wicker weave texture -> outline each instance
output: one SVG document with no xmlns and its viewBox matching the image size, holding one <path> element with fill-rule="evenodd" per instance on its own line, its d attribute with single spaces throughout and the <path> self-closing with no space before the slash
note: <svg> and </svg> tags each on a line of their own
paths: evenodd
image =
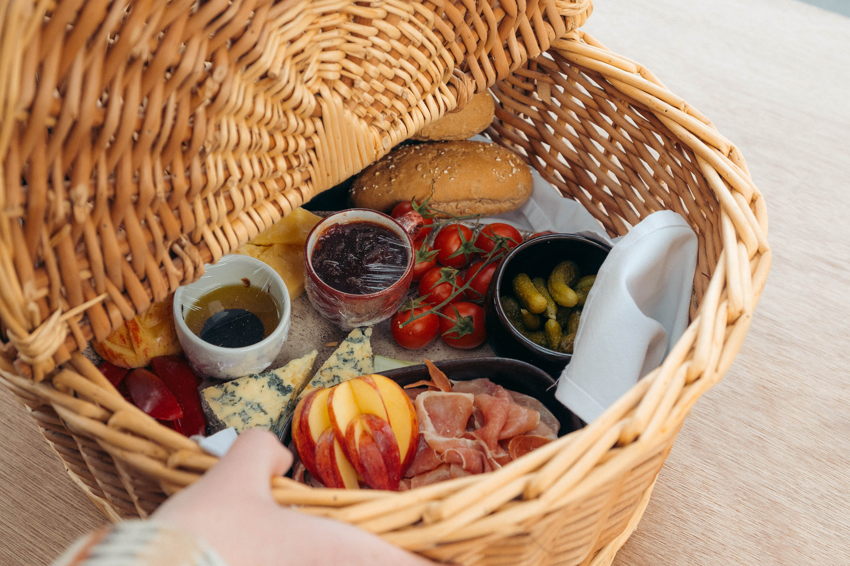
<svg viewBox="0 0 850 566">
<path fill-rule="evenodd" d="M 199 277 L 205 262 L 214 262 L 314 196 L 364 168 L 420 128 L 466 102 L 476 88 L 483 89 L 549 48 L 553 40 L 582 24 L 590 11 L 590 0 L 525 2 L 297 0 L 217 0 L 205 3 L 129 0 L 50 3 L 10 0 L 0 3 L 0 26 L 4 40 L 0 64 L 2 124 L 0 131 L 0 196 L 5 214 L 0 219 L 0 315 L 10 343 L 5 354 L 38 380 L 93 338 L 98 340 L 176 288 Z"/>
<path fill-rule="evenodd" d="M 575 31 L 549 42 L 547 51 L 529 60 L 515 60 L 490 88 L 497 99 L 497 118 L 487 133 L 495 140 L 520 154 L 567 197 L 581 201 L 612 234 L 622 234 L 653 210 L 674 209 L 691 224 L 700 242 L 689 327 L 662 364 L 587 427 L 562 438 L 493 473 L 454 480 L 403 493 L 312 489 L 284 478 L 272 479 L 273 494 L 281 504 L 299 505 L 304 512 L 351 522 L 393 543 L 441 561 L 469 564 L 609 564 L 640 518 L 657 475 L 691 406 L 724 375 L 740 347 L 770 269 L 766 202 L 752 181 L 741 153 L 704 118 L 637 63 L 611 52 L 587 34 Z M 267 181 L 242 185 L 233 172 L 246 173 L 222 154 L 222 177 L 232 188 L 199 193 L 190 200 L 191 183 L 171 210 L 167 196 L 176 194 L 170 172 L 163 200 L 150 199 L 145 215 L 138 215 L 141 193 L 122 196 L 123 185 L 110 176 L 94 189 L 81 225 L 56 223 L 58 187 L 74 187 L 73 175 L 53 174 L 35 248 L 50 253 L 20 256 L 16 243 L 24 245 L 34 185 L 10 182 L 24 177 L 23 139 L 13 137 L 28 125 L 29 115 L 20 111 L 7 138 L 3 196 L 8 214 L 0 220 L 2 275 L 0 314 L 11 337 L 8 358 L 0 358 L 0 379 L 27 405 L 77 483 L 114 518 L 151 512 L 165 496 L 193 482 L 216 461 L 183 436 L 160 425 L 127 402 L 85 358 L 74 351 L 97 328 L 92 309 L 119 312 L 107 320 L 123 321 L 123 308 L 134 311 L 157 294 L 151 273 L 185 282 L 190 263 L 228 250 L 226 231 L 248 226 L 244 219 L 271 205 Z M 408 134 L 381 126 L 356 114 L 357 103 L 324 84 L 313 96 L 321 123 L 339 125 L 335 144 L 354 131 L 389 135 L 389 146 Z M 292 207 L 304 200 L 347 170 L 345 161 L 324 162 L 321 157 L 309 162 L 295 184 L 274 194 Z M 191 216 L 219 197 L 225 201 L 222 225 L 209 216 L 171 244 L 174 258 L 150 252 L 166 235 L 167 216 L 190 206 Z M 470 61 L 463 59 L 421 109 L 432 102 L 449 111 L 476 81 Z M 133 237 L 126 216 L 135 216 L 147 251 L 141 277 L 134 269 Z M 52 357 L 34 346 L 55 335 L 43 329 L 66 324 L 68 335 Z M 64 283 L 69 257 L 85 301 L 74 308 Z M 318 156 L 330 142 L 327 134 L 314 134 L 306 156 Z M 106 267 L 119 269 L 126 291 L 112 293 Z M 88 237 L 100 243 L 102 273 L 97 274 Z M 193 122 L 177 156 L 189 149 L 200 122 Z M 206 188 L 217 163 L 198 163 Z M 110 233 L 122 263 L 107 262 Z M 59 129 L 67 99 L 59 107 L 48 137 Z M 385 151 L 380 136 L 373 136 L 375 151 L 364 163 Z M 60 254 L 61 245 L 79 235 L 70 255 Z M 119 223 L 111 220 L 122 197 L 126 210 Z M 33 278 L 42 273 L 43 287 L 22 276 L 27 265 Z M 233 194 L 258 199 L 235 206 Z M 102 275 L 106 291 L 98 295 L 95 286 Z M 173 21 L 166 9 L 157 21 Z M 51 318 L 40 319 L 42 302 Z M 95 161 L 108 159 L 110 145 Z M 197 229 L 201 237 L 195 245 L 191 232 Z M 37 101 L 36 91 L 22 99 Z M 338 169 L 326 172 L 317 163 Z"/>
</svg>

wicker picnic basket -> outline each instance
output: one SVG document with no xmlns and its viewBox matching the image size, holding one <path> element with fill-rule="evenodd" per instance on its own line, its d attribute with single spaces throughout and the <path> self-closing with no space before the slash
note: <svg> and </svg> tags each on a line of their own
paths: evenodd
<svg viewBox="0 0 850 566">
<path fill-rule="evenodd" d="M 498 101 L 496 118 L 486 134 L 523 157 L 567 197 L 579 200 L 614 235 L 623 234 L 648 214 L 663 209 L 675 210 L 691 224 L 700 241 L 689 328 L 664 361 L 596 421 L 493 473 L 449 481 L 402 493 L 313 489 L 281 477 L 271 480 L 277 501 L 348 522 L 436 560 L 467 564 L 609 564 L 640 519 L 659 471 L 692 404 L 723 376 L 741 346 L 770 267 L 766 206 L 738 150 L 707 119 L 666 88 L 652 73 L 578 30 L 591 12 L 590 0 L 174 0 L 2 1 L 0 5 L 0 184 L 0 320 L 2 324 L 1 381 L 25 404 L 73 479 L 112 520 L 149 514 L 172 492 L 193 482 L 217 460 L 129 404 L 79 351 L 201 273 L 206 262 L 214 262 L 319 193 L 363 169 L 426 124 L 465 104 L 473 93 L 489 88 Z"/>
</svg>

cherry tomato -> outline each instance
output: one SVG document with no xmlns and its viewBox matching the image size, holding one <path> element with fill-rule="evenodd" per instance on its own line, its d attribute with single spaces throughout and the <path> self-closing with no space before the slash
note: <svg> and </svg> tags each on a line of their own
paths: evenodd
<svg viewBox="0 0 850 566">
<path fill-rule="evenodd" d="M 483 300 L 488 288 L 493 275 L 498 265 L 499 261 L 494 261 L 486 265 L 483 259 L 472 264 L 469 268 L 465 277 L 464 284 L 468 284 L 471 286 L 465 291 L 465 295 L 468 300 L 476 302 Z"/>
<path fill-rule="evenodd" d="M 413 269 L 413 282 L 420 281 L 427 272 L 437 267 L 436 256 L 437 252 L 430 247 L 425 245 L 424 240 L 418 240 L 414 243 L 415 253 L 414 257 L 415 261 Z"/>
<path fill-rule="evenodd" d="M 419 285 L 419 295 L 433 305 L 439 305 L 449 298 L 453 291 L 453 281 L 458 289 L 463 285 L 463 281 L 456 269 L 446 267 L 444 268 L 434 268 L 427 272 L 422 278 Z M 453 303 L 461 300 L 461 294 L 458 294 L 451 302 Z"/>
<path fill-rule="evenodd" d="M 393 219 L 401 216 L 409 212 L 414 211 L 413 201 L 403 201 L 395 206 L 390 215 Z"/>
<path fill-rule="evenodd" d="M 440 332 L 444 342 L 450 346 L 461 349 L 471 349 L 480 345 L 486 340 L 486 333 L 484 325 L 484 312 L 481 306 L 469 302 L 461 302 L 454 304 L 449 304 L 442 309 L 441 313 L 449 318 L 440 317 Z"/>
<path fill-rule="evenodd" d="M 464 225 L 458 224 L 453 224 L 443 227 L 435 238 L 434 245 L 434 249 L 438 249 L 437 260 L 440 264 L 458 269 L 462 268 L 467 265 L 475 253 L 479 253 L 481 250 L 475 247 L 472 237 L 472 230 Z"/>
<path fill-rule="evenodd" d="M 415 201 L 405 201 L 398 204 L 391 213 L 391 218 L 399 218 L 410 212 L 416 212 L 422 216 L 423 222 L 423 226 L 415 238 L 417 240 L 424 240 L 433 229 L 434 220 L 431 214 L 427 209 L 427 204 L 417 204 L 414 205 Z"/>
<path fill-rule="evenodd" d="M 430 311 L 431 305 L 411 309 L 404 307 L 393 316 L 391 322 L 391 333 L 397 344 L 404 348 L 414 350 L 423 348 L 436 338 L 439 330 L 440 324 L 438 315 Z M 401 326 L 413 316 L 417 316 L 423 313 L 429 313 L 406 325 Z"/>
<path fill-rule="evenodd" d="M 486 226 L 478 235 L 475 241 L 475 246 L 481 250 L 483 255 L 489 254 L 495 247 L 499 246 L 501 250 L 496 252 L 496 255 L 503 255 L 511 248 L 518 246 L 523 240 L 521 235 L 514 227 L 504 223 L 494 223 Z"/>
</svg>

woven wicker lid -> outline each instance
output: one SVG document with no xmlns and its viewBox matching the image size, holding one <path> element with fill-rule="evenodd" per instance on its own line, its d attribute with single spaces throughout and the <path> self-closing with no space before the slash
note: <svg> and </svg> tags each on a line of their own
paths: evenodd
<svg viewBox="0 0 850 566">
<path fill-rule="evenodd" d="M 6 214 L 0 220 L 0 263 L 5 280 L 0 289 L 0 316 L 9 341 L 4 353 L 25 373 L 40 379 L 90 339 L 101 340 L 122 323 L 180 286 L 199 277 L 206 262 L 214 262 L 319 193 L 363 169 L 413 133 L 549 48 L 551 41 L 582 25 L 592 10 L 590 0 L 493 1 L 443 0 L 427 1 L 387 0 L 365 3 L 352 0 L 241 0 L 200 4 L 127 2 L 73 4 L 13 3 L 2 21 L 3 36 L 20 39 L 3 51 L 0 150 Z"/>
</svg>

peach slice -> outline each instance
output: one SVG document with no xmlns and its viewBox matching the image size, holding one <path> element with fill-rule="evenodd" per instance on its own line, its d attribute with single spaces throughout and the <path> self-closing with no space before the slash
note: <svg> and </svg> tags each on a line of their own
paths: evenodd
<svg viewBox="0 0 850 566">
<path fill-rule="evenodd" d="M 419 444 L 419 425 L 416 411 L 410 399 L 401 387 L 394 381 L 381 375 L 375 374 L 358 378 L 364 381 L 373 383 L 379 391 L 389 418 L 388 419 L 396 438 L 399 449 L 402 474 L 412 463 Z"/>
<path fill-rule="evenodd" d="M 319 389 L 310 393 L 299 402 L 293 415 L 292 422 L 292 437 L 295 442 L 296 448 L 303 463 L 313 477 L 320 478 L 316 462 L 316 449 L 319 438 L 327 430 L 332 429 L 328 409 L 328 399 L 331 389 Z"/>
<path fill-rule="evenodd" d="M 340 445 L 336 438 L 332 429 L 328 428 L 320 437 L 316 446 L 316 464 L 319 475 L 315 476 L 327 487 L 333 488 L 360 489 L 356 471 L 346 458 Z"/>
<path fill-rule="evenodd" d="M 365 383 L 359 377 L 349 381 L 341 383 L 333 388 L 327 402 L 330 421 L 337 437 L 344 446 L 346 432 L 349 424 L 356 416 L 363 414 L 370 414 L 375 415 L 384 421 L 388 421 L 386 410 L 380 394 L 377 388 Z M 351 460 L 351 456 L 346 449 L 346 454 Z"/>
<path fill-rule="evenodd" d="M 354 418 L 348 425 L 345 438 L 347 451 L 351 456 L 351 462 L 357 472 L 370 487 L 378 489 L 397 491 L 401 478 L 401 472 L 398 446 L 395 435 L 387 422 L 372 414 L 361 414 Z"/>
</svg>

